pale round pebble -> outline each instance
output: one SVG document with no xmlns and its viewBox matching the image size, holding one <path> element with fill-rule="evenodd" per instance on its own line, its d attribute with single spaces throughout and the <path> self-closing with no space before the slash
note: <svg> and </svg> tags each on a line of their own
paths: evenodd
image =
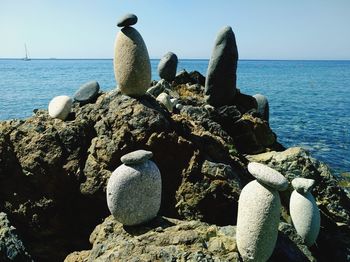
<svg viewBox="0 0 350 262">
<path fill-rule="evenodd" d="M 286 190 L 288 187 L 288 181 L 282 174 L 275 170 L 263 164 L 255 162 L 252 162 L 248 164 L 248 170 L 259 182 L 277 190 L 282 191 Z"/>
<path fill-rule="evenodd" d="M 63 96 L 57 96 L 53 98 L 50 102 L 48 106 L 48 110 L 49 114 L 52 118 L 56 118 L 58 119 L 65 120 L 71 111 L 72 105 L 72 99 L 68 96 Z"/>
<path fill-rule="evenodd" d="M 171 101 L 171 97 L 166 93 L 162 92 L 164 93 L 159 94 L 156 99 L 158 101 L 164 105 L 168 110 L 170 112 L 172 112 L 174 104 L 173 106 L 173 103 Z"/>
</svg>

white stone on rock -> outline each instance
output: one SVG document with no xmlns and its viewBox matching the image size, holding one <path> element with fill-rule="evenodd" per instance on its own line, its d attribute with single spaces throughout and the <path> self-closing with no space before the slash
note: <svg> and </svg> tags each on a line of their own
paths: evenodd
<svg viewBox="0 0 350 262">
<path fill-rule="evenodd" d="M 171 101 L 171 97 L 166 93 L 162 93 L 157 96 L 156 100 L 163 104 L 168 110 L 170 112 L 172 112 L 174 104 L 173 106 L 173 103 Z"/>
<path fill-rule="evenodd" d="M 136 150 L 138 151 L 134 151 L 122 156 L 120 160 L 121 160 L 122 163 L 128 165 L 132 165 L 140 163 L 150 159 L 151 157 L 152 159 L 153 154 L 151 151 L 141 150 Z"/>
<path fill-rule="evenodd" d="M 292 185 L 294 189 L 298 192 L 302 194 L 305 194 L 311 190 L 315 183 L 315 180 L 313 179 L 300 178 L 296 178 L 292 180 Z"/>
<path fill-rule="evenodd" d="M 116 38 L 114 50 L 114 71 L 116 80 L 119 88 L 122 93 L 131 96 L 140 96 L 144 95 L 149 87 L 151 80 L 151 68 L 150 61 L 146 45 L 142 37 L 138 31 L 132 27 L 124 27 L 119 32 Z"/>
<path fill-rule="evenodd" d="M 118 220 L 122 224 L 130 226 L 144 223 L 156 217 L 160 207 L 161 201 L 161 177 L 160 172 L 155 163 L 149 160 L 144 160 L 146 161 L 136 164 L 130 166 L 123 164 L 116 169 L 112 174 L 107 185 L 107 204 L 110 211 L 117 221 Z"/>
<path fill-rule="evenodd" d="M 300 183 L 305 183 L 303 189 L 299 192 L 296 190 L 293 191 L 290 198 L 290 213 L 293 224 L 298 234 L 303 238 L 306 245 L 311 246 L 315 243 L 319 233 L 320 227 L 320 214 L 319 209 L 313 196 L 309 191 L 311 187 L 309 187 L 312 179 L 297 178 L 297 181 L 291 181 L 294 187 L 295 183 L 300 190 Z M 305 191 L 307 189 L 305 193 L 299 193 Z"/>
<path fill-rule="evenodd" d="M 55 96 L 50 102 L 48 106 L 48 110 L 49 114 L 52 118 L 57 118 L 63 120 L 65 120 L 71 111 L 72 105 L 72 99 L 68 96 Z"/>
<path fill-rule="evenodd" d="M 288 181 L 282 174 L 275 170 L 263 164 L 255 162 L 252 162 L 248 164 L 248 171 L 260 182 L 268 186 L 277 190 L 282 191 L 286 190 L 288 187 Z"/>
<path fill-rule="evenodd" d="M 279 195 L 277 190 L 266 186 L 255 180 L 247 184 L 243 189 L 239 198 L 237 222 L 237 232 L 236 236 L 238 249 L 244 261 L 267 261 L 273 252 L 277 240 L 278 232 L 278 227 L 280 219 L 280 214 L 281 204 Z"/>
</svg>

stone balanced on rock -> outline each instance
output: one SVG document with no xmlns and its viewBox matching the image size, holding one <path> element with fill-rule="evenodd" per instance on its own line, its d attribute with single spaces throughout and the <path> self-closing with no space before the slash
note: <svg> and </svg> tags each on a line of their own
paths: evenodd
<svg viewBox="0 0 350 262">
<path fill-rule="evenodd" d="M 97 97 L 100 89 L 99 83 L 96 81 L 90 81 L 81 86 L 75 94 L 73 99 L 83 105 L 94 101 Z"/>
<path fill-rule="evenodd" d="M 234 100 L 237 91 L 236 88 L 236 75 L 238 56 L 238 52 L 235 37 L 231 27 L 226 26 L 219 32 L 215 42 L 214 48 L 209 63 L 205 85 L 205 92 L 207 103 L 215 107 L 219 107 L 225 105 L 232 104 Z"/>
<path fill-rule="evenodd" d="M 131 96 L 141 96 L 145 94 L 150 85 L 151 79 L 151 66 L 149 56 L 146 45 L 141 35 L 135 28 L 130 26 L 133 25 L 137 22 L 137 16 L 130 14 L 127 15 L 119 21 L 118 26 L 124 27 L 117 33 L 114 49 L 114 74 L 119 88 L 122 93 Z"/>
<path fill-rule="evenodd" d="M 169 52 L 163 56 L 160 61 L 158 65 L 158 72 L 161 79 L 165 79 L 166 81 L 170 82 L 175 79 L 178 61 L 177 55 L 171 52 Z"/>
<path fill-rule="evenodd" d="M 288 181 L 283 175 L 267 166 L 253 162 L 248 164 L 248 171 L 257 179 L 247 184 L 243 189 L 239 198 L 237 222 L 237 232 L 236 236 L 238 249 L 244 261 L 267 261 L 274 249 L 277 239 L 281 205 L 280 199 L 278 191 L 286 190 L 288 186 Z"/>
<path fill-rule="evenodd" d="M 265 95 L 257 94 L 253 96 L 255 99 L 257 103 L 257 111 L 261 116 L 263 120 L 269 121 L 269 105 L 268 100 Z"/>
<path fill-rule="evenodd" d="M 160 207 L 161 201 L 161 175 L 159 170 L 155 163 L 149 160 L 153 155 L 152 152 L 143 150 L 138 150 L 125 155 L 121 159 L 123 164 L 116 169 L 112 174 L 107 185 L 107 205 L 112 215 L 122 224 L 130 226 L 144 223 L 156 217 Z"/>
<path fill-rule="evenodd" d="M 320 213 L 317 205 L 314 198 L 310 192 L 316 180 L 311 179 L 301 178 L 296 178 L 292 180 L 292 186 L 296 189 L 292 192 L 290 200 L 290 213 L 293 224 L 297 232 L 304 240 L 304 241 L 307 246 L 312 246 L 315 242 L 318 236 L 320 228 Z"/>
<path fill-rule="evenodd" d="M 54 118 L 60 119 L 64 121 L 68 116 L 71 111 L 72 105 L 72 99 L 68 96 L 63 95 L 61 96 L 57 96 L 53 98 L 50 102 L 48 106 L 48 112 L 51 117 Z"/>
</svg>

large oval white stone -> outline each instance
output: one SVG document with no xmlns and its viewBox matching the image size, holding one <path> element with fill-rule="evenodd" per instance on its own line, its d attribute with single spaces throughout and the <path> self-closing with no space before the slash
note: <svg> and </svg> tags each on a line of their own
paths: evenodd
<svg viewBox="0 0 350 262">
<path fill-rule="evenodd" d="M 118 32 L 115 43 L 114 52 L 114 70 L 116 81 L 121 92 L 130 96 L 143 96 L 150 86 L 151 78 L 151 65 L 146 45 L 142 37 L 137 30 L 131 27 L 125 27 Z"/>
<path fill-rule="evenodd" d="M 144 161 L 144 162 L 132 165 L 121 164 L 112 174 L 107 185 L 107 204 L 110 211 L 115 218 L 121 223 L 125 225 L 136 225 L 144 223 L 156 217 L 160 207 L 161 201 L 161 177 L 160 172 L 155 163 L 149 160 Z"/>
<path fill-rule="evenodd" d="M 280 219 L 280 211 L 281 205 L 278 191 L 266 186 L 255 180 L 246 185 L 242 190 L 239 200 L 237 222 L 237 232 L 236 236 L 238 249 L 244 261 L 267 261 L 274 249 L 278 234 L 278 227 Z"/>
<path fill-rule="evenodd" d="M 290 213 L 293 224 L 298 234 L 303 238 L 306 245 L 311 247 L 315 242 L 318 236 L 320 228 L 320 213 L 317 205 L 314 198 L 310 192 L 308 192 L 305 194 L 301 194 L 295 190 L 291 193 L 290 204 Z"/>
<path fill-rule="evenodd" d="M 49 115 L 53 118 L 57 118 L 63 120 L 65 120 L 71 111 L 72 105 L 72 99 L 68 96 L 55 96 L 50 102 L 48 108 Z"/>
</svg>

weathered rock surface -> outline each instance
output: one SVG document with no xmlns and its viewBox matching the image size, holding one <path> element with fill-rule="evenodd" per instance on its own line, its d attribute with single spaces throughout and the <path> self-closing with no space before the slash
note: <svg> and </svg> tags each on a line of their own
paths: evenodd
<svg viewBox="0 0 350 262">
<path fill-rule="evenodd" d="M 15 261 L 16 262 L 29 262 L 33 261 L 31 257 L 28 253 L 23 243 L 19 238 L 14 227 L 10 223 L 5 213 L 1 212 L 0 215 L 0 261 L 5 262 Z"/>
<path fill-rule="evenodd" d="M 163 217 L 159 217 L 147 224 L 142 226 L 130 227 L 124 227 L 110 216 L 101 224 L 96 227 L 90 237 L 90 241 L 92 245 L 91 250 L 87 250 L 71 253 L 64 262 L 83 261 L 81 262 L 134 261 L 218 261 L 216 262 L 240 261 L 236 241 L 236 227 L 231 225 L 221 227 L 197 221 L 184 221 Z M 291 261 L 295 262 L 308 261 L 312 261 L 312 256 L 302 244 L 294 245 L 289 236 L 295 234 L 293 230 L 286 225 L 280 225 L 283 231 L 279 232 L 278 241 L 278 245 L 269 261 L 273 262 L 282 261 Z"/>
<path fill-rule="evenodd" d="M 0 209 L 6 213 L 34 260 L 45 261 L 61 261 L 72 251 L 89 249 L 88 236 L 96 225 L 109 215 L 105 197 L 107 182 L 112 173 L 121 163 L 120 158 L 125 154 L 140 148 L 154 152 L 153 160 L 159 168 L 162 178 L 162 199 L 159 215 L 188 220 L 199 220 L 218 225 L 236 225 L 238 200 L 242 187 L 253 179 L 246 169 L 248 161 L 244 155 L 275 150 L 283 150 L 269 126 L 254 110 L 247 111 L 246 106 L 230 105 L 217 108 L 205 106 L 204 89 L 188 72 L 189 81 L 176 86 L 176 77 L 168 91 L 183 107 L 170 113 L 150 95 L 134 98 L 123 95 L 116 90 L 100 95 L 95 102 L 80 106 L 74 103 L 71 114 L 65 122 L 52 119 L 45 110 L 38 110 L 35 115 L 25 120 L 0 121 Z M 323 247 L 312 251 L 311 257 L 342 261 L 350 254 L 348 238 L 349 210 L 349 200 L 326 167 L 303 153 L 297 154 L 292 150 L 285 153 L 271 152 L 268 158 L 267 164 L 287 176 L 290 182 L 297 175 L 316 179 L 316 186 L 312 191 L 321 209 L 322 226 L 316 245 Z M 284 255 L 274 261 L 304 261 L 295 238 L 278 238 L 275 252 L 281 246 Z M 282 205 L 288 211 L 289 191 L 282 194 Z M 283 214 L 286 222 L 292 223 L 286 210 Z M 264 154 L 253 157 L 262 158 Z M 178 81 L 186 79 L 179 77 Z"/>
<path fill-rule="evenodd" d="M 151 80 L 151 68 L 150 61 L 146 45 L 142 37 L 138 31 L 131 27 L 124 27 L 118 32 L 115 43 L 114 50 L 114 74 L 120 90 L 124 94 L 132 96 L 143 96 L 149 87 Z"/>
<path fill-rule="evenodd" d="M 177 67 L 178 61 L 177 55 L 171 52 L 169 52 L 163 56 L 160 61 L 158 65 L 158 73 L 161 79 L 165 79 L 166 81 L 170 82 L 175 78 L 176 74 Z"/>
<path fill-rule="evenodd" d="M 235 98 L 236 92 L 236 75 L 238 56 L 237 46 L 234 34 L 231 27 L 225 26 L 218 34 L 214 46 L 213 52 L 209 62 L 205 87 L 205 93 L 207 102 L 216 107 L 232 104 Z"/>
</svg>

